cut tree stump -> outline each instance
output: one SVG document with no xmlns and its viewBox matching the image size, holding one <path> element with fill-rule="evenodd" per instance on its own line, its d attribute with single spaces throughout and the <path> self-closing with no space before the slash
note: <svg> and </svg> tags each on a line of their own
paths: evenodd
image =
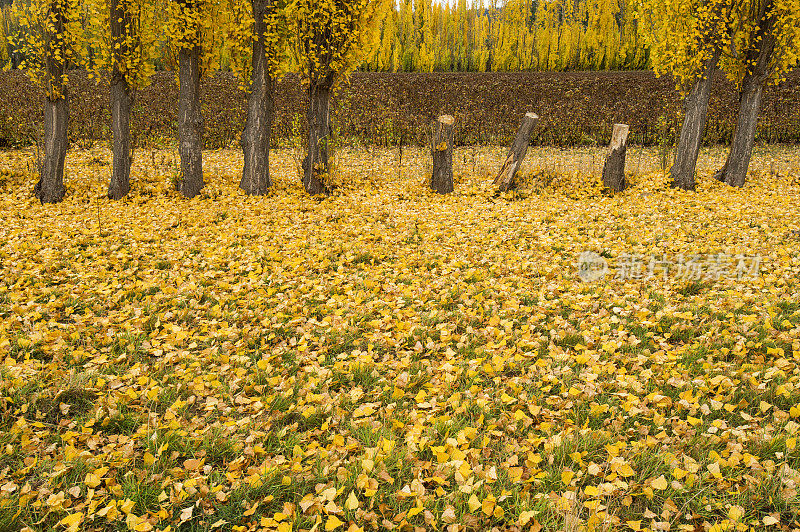
<svg viewBox="0 0 800 532">
<path fill-rule="evenodd" d="M 506 191 L 515 187 L 514 179 L 519 168 L 526 155 L 532 132 L 538 122 L 539 118 L 535 113 L 527 113 L 523 118 L 520 126 L 513 142 L 510 148 L 506 159 L 498 174 L 492 183 L 498 186 L 500 192 Z"/>
<path fill-rule="evenodd" d="M 605 188 L 614 192 L 622 192 L 627 186 L 625 179 L 625 167 L 627 143 L 627 139 L 629 131 L 629 126 L 624 124 L 614 124 L 612 138 L 609 149 L 609 153 L 606 159 L 603 170 L 603 184 Z"/>
<path fill-rule="evenodd" d="M 442 194 L 453 192 L 454 188 L 453 183 L 452 160 L 453 150 L 453 132 L 454 118 L 449 115 L 443 115 L 433 122 L 432 127 L 431 145 L 433 161 L 433 169 L 430 184 L 431 189 L 436 192 Z"/>
</svg>

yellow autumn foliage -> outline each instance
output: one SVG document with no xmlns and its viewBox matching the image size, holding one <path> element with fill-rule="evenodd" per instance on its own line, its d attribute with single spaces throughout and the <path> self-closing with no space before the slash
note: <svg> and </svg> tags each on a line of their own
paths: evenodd
<svg viewBox="0 0 800 532">
<path fill-rule="evenodd" d="M 800 222 L 800 152 L 795 148 L 758 149 L 746 187 L 736 190 L 710 177 L 725 155 L 722 149 L 703 150 L 697 193 L 669 189 L 655 150 L 628 149 L 631 188 L 613 197 L 598 193 L 600 150 L 532 148 L 520 175 L 521 190 L 497 197 L 490 181 L 506 155 L 503 148 L 455 148 L 456 193 L 444 196 L 426 191 L 430 150 L 405 150 L 399 177 L 396 151 L 341 149 L 338 190 L 321 201 L 305 195 L 295 172 L 295 153 L 276 149 L 272 155 L 274 186 L 267 197 L 247 197 L 237 190 L 243 155 L 231 149 L 204 153 L 208 184 L 197 198 L 183 201 L 171 186 L 176 156 L 172 151 L 137 151 L 132 194 L 111 204 L 104 197 L 110 154 L 107 149 L 71 150 L 67 159 L 68 193 L 63 203 L 42 206 L 31 197 L 30 151 L 0 152 L 0 523 L 56 530 L 161 530 L 193 527 L 212 530 L 332 530 L 460 526 L 476 529 L 524 527 L 539 531 L 571 526 L 588 530 L 733 529 L 783 525 L 790 531 L 799 517 L 797 433 L 800 428 Z M 580 279 L 577 260 L 582 252 L 594 251 L 618 272 L 627 256 L 761 255 L 761 269 L 750 276 Z"/>
<path fill-rule="evenodd" d="M 314 86 L 320 84 L 332 87 L 343 81 L 350 72 L 377 52 L 380 34 L 380 18 L 385 15 L 391 4 L 390 0 L 290 0 L 286 9 L 288 19 L 293 23 L 295 59 L 304 78 Z"/>
</svg>

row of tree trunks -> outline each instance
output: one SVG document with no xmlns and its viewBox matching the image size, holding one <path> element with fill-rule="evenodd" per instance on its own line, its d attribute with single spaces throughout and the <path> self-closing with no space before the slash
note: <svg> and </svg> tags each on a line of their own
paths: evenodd
<svg viewBox="0 0 800 532">
<path fill-rule="evenodd" d="M 625 169 L 627 145 L 627 140 L 629 132 L 629 126 L 624 124 L 614 124 L 611 143 L 609 149 L 609 153 L 604 165 L 602 177 L 604 187 L 613 192 L 621 192 L 626 188 Z"/>
<path fill-rule="evenodd" d="M 241 140 L 244 156 L 244 167 L 239 187 L 249 195 L 266 195 L 271 184 L 269 169 L 270 136 L 274 113 L 274 82 L 270 74 L 266 56 L 265 37 L 267 30 L 266 17 L 273 8 L 272 0 L 251 0 L 254 22 L 254 34 L 257 38 L 253 41 L 252 56 L 252 81 L 248 104 L 247 118 Z"/>
<path fill-rule="evenodd" d="M 432 125 L 431 145 L 433 164 L 433 169 L 430 184 L 430 188 L 437 193 L 444 194 L 453 192 L 453 173 L 452 169 L 453 149 L 453 140 L 454 118 L 450 115 L 442 115 Z"/>
<path fill-rule="evenodd" d="M 252 61 L 253 79 L 249 98 L 247 119 L 241 142 L 245 157 L 245 162 L 240 187 L 248 194 L 266 194 L 270 186 L 269 167 L 270 135 L 274 112 L 274 82 L 269 73 L 265 51 L 266 16 L 274 7 L 274 0 L 251 0 L 255 24 L 254 31 L 259 38 L 254 41 Z M 114 58 L 110 86 L 113 166 L 107 194 L 110 199 L 121 199 L 130 192 L 131 145 L 130 122 L 134 98 L 133 90 L 118 66 L 125 60 L 127 38 L 132 26 L 126 0 L 110 0 L 110 19 Z M 188 198 L 196 196 L 204 185 L 202 168 L 203 120 L 200 103 L 200 61 L 203 51 L 197 43 L 179 50 L 179 108 L 178 131 L 181 174 L 175 188 Z M 66 87 L 62 80 L 64 65 L 48 57 L 48 72 L 52 85 L 44 105 L 44 122 L 45 130 L 39 180 L 34 189 L 36 197 L 44 203 L 60 202 L 64 197 L 63 174 L 68 143 L 67 128 L 69 114 Z M 323 117 L 317 129 L 318 137 L 327 140 L 329 91 L 319 91 L 310 115 Z M 318 141 L 315 156 L 323 170 L 311 178 L 310 193 L 319 193 L 320 175 L 327 172 L 327 147 Z M 59 40 L 64 28 L 64 17 L 56 14 L 56 24 L 49 37 L 53 42 L 52 47 L 63 45 Z M 60 4 L 54 3 L 51 9 L 58 9 Z M 63 50 L 53 56 L 63 57 Z"/>
<path fill-rule="evenodd" d="M 246 123 L 241 140 L 244 156 L 244 168 L 239 187 L 250 195 L 265 195 L 270 187 L 269 164 L 270 134 L 274 112 L 274 81 L 269 74 L 263 37 L 266 31 L 265 16 L 274 8 L 272 0 L 251 0 L 257 38 L 253 42 L 252 68 L 253 76 Z M 775 42 L 769 24 L 776 22 L 762 13 L 757 40 L 760 44 L 748 61 L 752 66 L 745 75 L 740 94 L 740 108 L 734 137 L 727 161 L 716 177 L 733 186 L 743 187 L 750 161 L 769 60 L 774 52 Z M 198 195 L 204 185 L 202 166 L 203 120 L 200 104 L 200 61 L 203 51 L 197 43 L 179 50 L 179 113 L 178 128 L 181 175 L 176 187 L 187 199 Z M 131 161 L 130 117 L 134 99 L 133 91 L 119 68 L 130 18 L 122 0 L 110 0 L 112 41 L 118 44 L 110 86 L 114 161 L 108 191 L 108 198 L 120 199 L 129 193 Z M 698 77 L 684 101 L 685 115 L 671 170 L 672 187 L 694 191 L 696 165 L 706 121 L 713 77 L 721 55 L 717 52 L 705 62 L 703 73 Z M 45 102 L 45 121 L 44 150 L 35 195 L 44 203 L 59 202 L 64 196 L 63 176 L 67 145 L 68 102 L 65 85 L 60 81 L 56 91 L 50 91 Z M 312 195 L 328 193 L 326 180 L 330 171 L 329 156 L 330 124 L 329 113 L 332 84 L 329 80 L 322 80 L 309 85 L 308 127 L 308 153 L 303 163 L 303 186 Z M 446 114 L 435 121 L 432 139 L 433 171 L 430 183 L 431 189 L 441 194 L 453 192 L 452 158 L 453 118 Z M 527 152 L 532 132 L 538 121 L 538 115 L 529 112 L 524 118 L 494 183 L 501 192 L 515 187 L 515 177 Z M 625 189 L 625 163 L 628 126 L 615 123 L 611 147 L 603 171 L 603 184 L 616 193 Z M 51 59 L 47 69 L 51 80 L 60 80 L 65 66 Z M 49 38 L 57 40 L 63 31 L 64 17 L 56 16 L 56 28 Z M 772 0 L 767 0 L 763 5 L 772 5 Z M 55 2 L 50 9 L 59 9 Z"/>
<path fill-rule="evenodd" d="M 703 72 L 695 82 L 684 101 L 685 115 L 675 153 L 675 160 L 671 170 L 671 187 L 686 190 L 694 190 L 696 186 L 695 171 L 707 119 L 708 109 L 713 80 L 713 75 L 718 65 L 720 54 L 716 53 L 706 61 Z"/>
</svg>

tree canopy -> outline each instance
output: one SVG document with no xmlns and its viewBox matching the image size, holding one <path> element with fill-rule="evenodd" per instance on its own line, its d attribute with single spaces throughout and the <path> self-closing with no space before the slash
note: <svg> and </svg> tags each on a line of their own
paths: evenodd
<svg viewBox="0 0 800 532">
<path fill-rule="evenodd" d="M 381 17 L 385 16 L 390 0 L 293 0 L 289 6 L 291 19 L 294 23 L 295 42 L 295 57 L 301 73 L 312 85 L 322 83 L 333 86 L 351 71 L 377 51 L 379 40 L 379 25 Z"/>
<path fill-rule="evenodd" d="M 432 0 L 401 0 L 386 3 L 370 37 L 377 52 L 366 56 L 349 67 L 378 71 L 474 71 L 639 69 L 648 67 L 648 52 L 636 13 L 637 0 L 585 0 L 563 1 L 513 0 L 502 2 L 486 0 L 458 0 L 452 3 Z M 241 15 L 249 10 L 248 3 L 211 0 L 194 2 L 129 0 L 126 4 L 150 9 L 163 20 L 159 22 L 141 18 L 141 35 L 157 37 L 154 64 L 157 68 L 175 68 L 181 34 L 192 31 L 196 20 L 202 27 L 205 65 L 242 72 L 242 45 L 247 50 L 247 43 L 240 38 L 246 25 Z M 95 9 L 103 4 L 102 0 L 83 2 L 82 24 L 101 25 L 108 15 Z M 17 10 L 3 9 L 3 20 L 7 34 L 12 35 L 22 28 Z M 13 46 L 0 51 L 0 62 L 7 65 Z M 289 70 L 298 69 L 297 57 L 283 57 Z M 315 6 L 315 13 L 320 16 L 327 4 L 308 1 L 307 6 Z M 276 4 L 301 7 L 304 3 L 282 0 Z M 182 11 L 194 11 L 197 15 L 183 18 Z M 163 24 L 168 19 L 174 20 L 172 24 Z"/>
</svg>

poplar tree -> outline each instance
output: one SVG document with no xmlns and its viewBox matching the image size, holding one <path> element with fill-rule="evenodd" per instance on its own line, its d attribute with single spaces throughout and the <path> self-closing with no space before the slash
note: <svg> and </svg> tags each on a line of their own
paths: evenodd
<svg viewBox="0 0 800 532">
<path fill-rule="evenodd" d="M 232 15 L 228 37 L 228 44 L 232 69 L 239 75 L 243 85 L 248 89 L 247 117 L 241 140 L 244 157 L 244 167 L 239 186 L 247 195 L 263 195 L 267 193 L 271 184 L 269 169 L 270 138 L 275 109 L 275 85 L 287 66 L 288 59 L 286 55 L 290 29 L 286 13 L 287 3 L 283 0 L 250 0 L 246 2 L 231 0 L 228 8 Z"/>
<path fill-rule="evenodd" d="M 414 4 L 415 28 L 415 32 L 417 44 L 417 53 L 415 56 L 414 71 L 421 72 L 433 72 L 435 60 L 432 15 L 432 6 L 429 0 L 415 0 Z"/>
<path fill-rule="evenodd" d="M 433 18 L 432 41 L 434 61 L 434 70 L 445 71 L 452 71 L 458 52 L 455 36 L 451 29 L 455 16 L 451 14 L 451 10 L 449 5 L 433 4 Z"/>
<path fill-rule="evenodd" d="M 526 0 L 511 0 L 505 4 L 499 14 L 496 25 L 495 42 L 495 52 L 493 56 L 493 70 L 526 70 L 530 68 L 531 51 L 533 44 L 533 40 L 526 23 L 529 11 Z"/>
<path fill-rule="evenodd" d="M 332 91 L 350 72 L 377 48 L 381 18 L 392 0 L 293 0 L 290 9 L 296 37 L 296 56 L 309 98 L 307 116 L 309 129 L 307 147 L 308 153 L 303 163 L 303 183 L 306 191 L 313 195 L 326 193 L 328 189 L 325 182 L 330 170 L 329 159 L 330 127 L 329 106 Z"/>
<path fill-rule="evenodd" d="M 382 22 L 380 33 L 380 43 L 378 52 L 375 55 L 374 63 L 377 71 L 391 71 L 390 62 L 391 64 L 391 54 L 394 43 L 394 22 L 395 10 L 392 8 Z"/>
<path fill-rule="evenodd" d="M 0 9 L 0 69 L 5 69 L 10 66 L 11 52 L 10 43 L 8 37 L 8 25 L 9 23 L 8 18 L 9 6 L 2 6 Z"/>
<path fill-rule="evenodd" d="M 581 65 L 592 65 L 592 68 L 597 68 L 599 54 L 598 50 L 602 37 L 599 31 L 598 24 L 599 16 L 597 7 L 593 2 L 590 6 L 588 2 L 583 2 L 581 11 L 579 14 L 579 28 L 584 31 L 583 38 L 580 45 L 580 56 L 579 61 Z"/>
<path fill-rule="evenodd" d="M 582 29 L 579 22 L 580 10 L 586 3 L 569 3 L 563 7 L 564 11 L 564 16 L 561 25 L 563 29 L 561 33 L 560 56 L 560 64 L 559 68 L 562 70 L 573 70 L 581 67 L 580 59 L 582 39 L 581 38 Z M 593 69 L 591 65 L 588 66 Z"/>
<path fill-rule="evenodd" d="M 394 58 L 398 47 L 396 19 L 398 15 L 397 11 L 392 7 L 384 18 L 381 28 L 381 35 L 380 48 L 378 52 L 375 56 L 375 62 L 376 70 L 381 71 L 396 71 Z"/>
<path fill-rule="evenodd" d="M 159 33 L 159 15 L 164 5 L 150 0 L 99 0 L 92 4 L 87 2 L 84 7 L 91 10 L 89 18 L 94 54 L 91 66 L 92 73 L 99 81 L 108 75 L 110 92 L 112 147 L 113 160 L 107 195 L 111 199 L 120 199 L 130 192 L 130 172 L 132 161 L 132 151 L 130 127 L 132 110 L 137 90 L 148 85 L 154 69 L 153 64 L 156 54 L 156 40 Z"/>
<path fill-rule="evenodd" d="M 387 69 L 392 72 L 398 72 L 401 68 L 401 44 L 399 38 L 399 29 L 400 15 L 399 11 L 392 10 L 393 14 L 392 37 L 391 53 L 390 60 L 387 64 L 391 66 Z"/>
<path fill-rule="evenodd" d="M 535 43 L 538 61 L 537 68 L 540 70 L 554 70 L 557 63 L 558 34 L 555 30 L 558 23 L 557 10 L 559 6 L 554 2 L 547 2 L 538 6 L 536 18 L 536 36 Z"/>
<path fill-rule="evenodd" d="M 406 71 L 411 71 L 414 69 L 415 57 L 417 50 L 417 44 L 413 19 L 413 7 L 412 0 L 401 0 L 399 17 L 400 19 L 400 40 L 400 45 L 401 49 L 400 58 L 401 70 Z"/>
<path fill-rule="evenodd" d="M 469 17 L 468 17 L 466 0 L 458 0 L 452 27 L 453 35 L 456 45 L 456 49 L 454 53 L 454 62 L 453 69 L 461 71 L 469 71 L 474 69 L 470 56 L 470 52 L 478 46 L 472 46 L 471 42 L 474 38 L 473 31 L 469 26 Z"/>
<path fill-rule="evenodd" d="M 649 64 L 649 49 L 639 30 L 639 20 L 637 17 L 636 0 L 621 0 L 621 40 L 619 54 L 622 68 L 634 70 L 640 70 L 646 68 Z"/>
<path fill-rule="evenodd" d="M 392 56 L 391 66 L 392 64 L 391 71 L 394 72 L 399 72 L 401 69 L 401 52 L 400 48 L 395 40 L 395 45 L 392 50 Z"/>
<path fill-rule="evenodd" d="M 167 21 L 165 28 L 169 46 L 168 62 L 174 64 L 177 59 L 179 85 L 178 112 L 178 148 L 181 164 L 180 175 L 176 183 L 176 188 L 185 198 L 193 198 L 199 194 L 204 185 L 202 158 L 204 123 L 201 109 L 200 82 L 204 74 L 217 68 L 222 41 L 229 15 L 221 0 L 169 0 L 166 5 Z"/>
<path fill-rule="evenodd" d="M 32 80 L 44 89 L 44 128 L 43 153 L 39 167 L 39 179 L 34 188 L 35 196 L 43 203 L 56 203 L 62 201 L 65 193 L 64 182 L 64 167 L 68 144 L 68 123 L 69 117 L 67 69 L 80 63 L 86 39 L 81 21 L 80 3 L 76 0 L 31 0 L 14 4 L 20 27 L 14 38 L 16 47 L 21 51 L 24 59 L 20 66 L 27 70 Z"/>
<path fill-rule="evenodd" d="M 696 185 L 695 170 L 706 121 L 714 73 L 718 69 L 720 58 L 730 38 L 733 10 L 740 0 L 677 0 L 665 3 L 660 0 L 640 0 L 641 16 L 645 23 L 645 34 L 651 49 L 653 67 L 657 74 L 670 73 L 676 78 L 679 90 L 684 94 L 684 119 L 675 153 L 675 160 L 670 172 L 673 187 L 693 191 Z"/>
<path fill-rule="evenodd" d="M 490 56 L 488 48 L 489 32 L 489 23 L 488 18 L 485 14 L 483 0 L 475 0 L 476 19 L 475 24 L 475 28 L 476 43 L 473 52 L 472 51 L 477 72 L 485 72 L 488 68 Z"/>
<path fill-rule="evenodd" d="M 733 139 L 725 165 L 715 177 L 730 185 L 740 187 L 744 185 L 751 157 L 764 88 L 767 83 L 780 81 L 785 73 L 797 64 L 800 53 L 800 0 L 744 0 L 736 12 L 735 30 L 732 36 L 731 52 L 723 65 L 729 76 L 737 85 L 739 92 L 739 110 Z"/>
</svg>

